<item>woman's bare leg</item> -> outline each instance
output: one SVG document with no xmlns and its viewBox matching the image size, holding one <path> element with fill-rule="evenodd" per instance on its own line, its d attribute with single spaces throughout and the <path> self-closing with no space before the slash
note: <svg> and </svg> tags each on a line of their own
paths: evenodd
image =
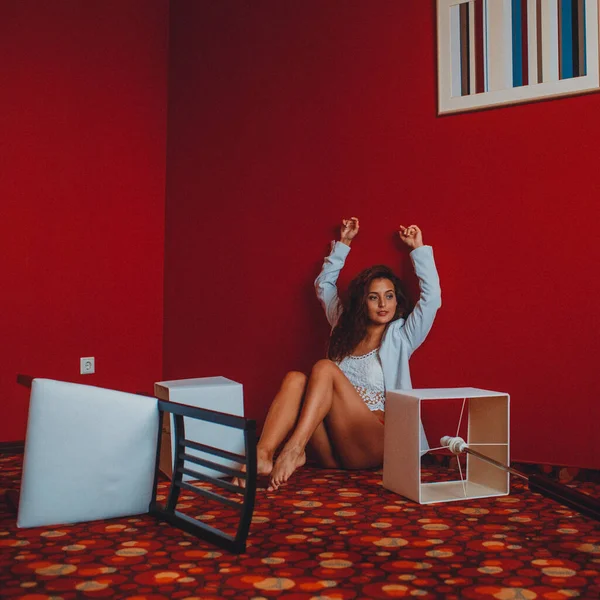
<svg viewBox="0 0 600 600">
<path fill-rule="evenodd" d="M 267 415 L 261 436 L 257 446 L 257 453 L 259 460 L 263 462 L 262 471 L 259 464 L 259 474 L 270 474 L 272 467 L 273 455 L 296 424 L 300 414 L 308 379 L 304 373 L 293 371 L 286 374 L 283 381 L 279 392 L 275 397 Z M 320 466 L 328 468 L 338 468 L 339 464 L 334 455 L 333 448 L 324 424 L 320 423 L 309 440 L 308 445 Z"/>
<path fill-rule="evenodd" d="M 269 474 L 273 466 L 272 461 L 275 452 L 293 428 L 298 419 L 308 379 L 304 373 L 292 371 L 285 375 L 280 388 L 269 409 L 257 447 L 257 452 L 259 464 L 259 474 Z"/>
<path fill-rule="evenodd" d="M 303 406 L 296 427 L 281 453 L 271 473 L 270 489 L 275 489 L 289 478 L 296 469 L 303 464 L 303 458 L 306 446 L 318 427 L 327 419 L 327 432 L 343 467 L 351 469 L 375 467 L 381 465 L 383 458 L 383 425 L 369 409 L 339 367 L 329 360 L 321 360 L 314 367 L 310 377 Z"/>
<path fill-rule="evenodd" d="M 291 371 L 285 375 L 279 390 L 270 406 L 257 447 L 257 475 L 269 475 L 273 467 L 273 455 L 297 422 L 308 378 L 303 372 Z M 232 483 L 245 487 L 245 480 L 234 478 Z"/>
<path fill-rule="evenodd" d="M 332 469 L 337 469 L 341 466 L 336 456 L 324 422 L 321 422 L 315 430 L 308 443 L 307 448 L 310 452 L 311 458 L 315 459 L 321 467 Z"/>
</svg>

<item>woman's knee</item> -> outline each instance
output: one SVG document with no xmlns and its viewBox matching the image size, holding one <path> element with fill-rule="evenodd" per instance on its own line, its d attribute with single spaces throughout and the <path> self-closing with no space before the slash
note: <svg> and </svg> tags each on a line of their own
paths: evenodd
<svg viewBox="0 0 600 600">
<path fill-rule="evenodd" d="M 285 375 L 282 383 L 282 387 L 299 387 L 303 389 L 306 385 L 308 377 L 304 373 L 297 371 L 290 371 Z"/>
<path fill-rule="evenodd" d="M 337 365 L 332 361 L 328 359 L 320 359 L 313 367 L 311 373 L 311 377 L 312 377 L 324 374 L 331 373 L 336 369 L 338 369 Z"/>
</svg>

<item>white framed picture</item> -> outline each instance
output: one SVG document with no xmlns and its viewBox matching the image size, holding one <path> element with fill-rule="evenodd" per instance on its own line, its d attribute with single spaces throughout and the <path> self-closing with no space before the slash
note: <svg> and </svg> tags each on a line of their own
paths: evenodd
<svg viewBox="0 0 600 600">
<path fill-rule="evenodd" d="M 600 88 L 599 67 L 598 0 L 437 0 L 438 74 L 438 114 L 453 113 L 596 91 Z"/>
</svg>

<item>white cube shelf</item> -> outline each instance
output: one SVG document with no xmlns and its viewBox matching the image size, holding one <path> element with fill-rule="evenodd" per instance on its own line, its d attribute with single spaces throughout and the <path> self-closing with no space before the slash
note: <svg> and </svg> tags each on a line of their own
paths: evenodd
<svg viewBox="0 0 600 600">
<path fill-rule="evenodd" d="M 219 376 L 155 382 L 154 387 L 155 396 L 161 399 L 238 416 L 244 416 L 243 387 L 241 383 Z M 215 447 L 245 456 L 244 431 L 222 425 L 191 419 L 184 417 L 184 423 L 186 439 L 209 446 Z M 172 469 L 172 458 L 165 451 L 169 448 L 174 452 L 174 436 L 169 436 L 174 422 L 163 424 L 163 435 L 161 451 L 161 467 L 170 477 Z M 187 447 L 186 452 L 191 455 L 230 467 L 237 467 L 239 463 Z M 186 464 L 186 467 L 211 477 L 225 477 L 223 473 L 212 469 L 194 464 Z M 183 476 L 184 481 L 195 479 L 187 474 Z"/>
<path fill-rule="evenodd" d="M 383 487 L 421 504 L 500 496 L 509 494 L 510 479 L 508 473 L 472 455 L 467 455 L 466 480 L 426 483 L 421 482 L 420 426 L 422 402 L 438 403 L 447 400 L 465 399 L 467 408 L 463 417 L 468 419 L 468 433 L 466 441 L 470 448 L 506 465 L 510 462 L 509 441 L 509 395 L 505 393 L 474 388 L 439 388 L 435 389 L 418 389 L 389 391 L 386 395 L 386 405 L 383 480 Z M 448 423 L 447 435 L 454 436 L 458 423 Z M 441 444 L 432 443 L 433 448 Z"/>
</svg>

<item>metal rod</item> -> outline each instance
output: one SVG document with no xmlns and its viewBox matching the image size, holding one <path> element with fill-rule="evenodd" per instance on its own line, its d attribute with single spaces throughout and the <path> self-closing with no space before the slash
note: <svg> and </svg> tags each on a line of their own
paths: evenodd
<svg viewBox="0 0 600 600">
<path fill-rule="evenodd" d="M 453 454 L 457 455 L 463 452 L 519 477 L 527 481 L 529 490 L 542 495 L 593 519 L 600 521 L 600 499 L 568 487 L 561 483 L 536 474 L 528 476 L 496 460 L 469 448 L 463 439 L 459 437 L 444 436 L 440 441 L 441 445 L 449 449 Z"/>
<path fill-rule="evenodd" d="M 521 478 L 529 482 L 528 476 L 500 462 L 493 459 L 474 450 L 468 447 L 464 449 L 465 452 L 493 465 Z"/>
</svg>

